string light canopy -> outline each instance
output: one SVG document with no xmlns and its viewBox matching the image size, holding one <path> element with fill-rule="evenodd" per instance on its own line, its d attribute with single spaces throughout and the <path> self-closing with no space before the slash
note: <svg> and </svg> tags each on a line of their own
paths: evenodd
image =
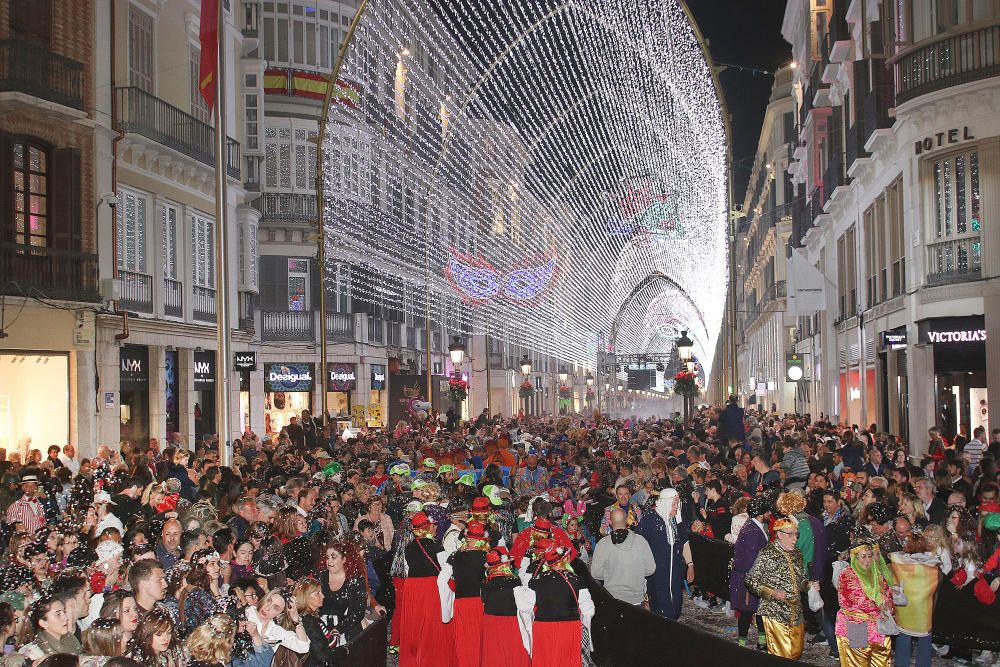
<svg viewBox="0 0 1000 667">
<path fill-rule="evenodd" d="M 591 369 L 597 362 L 595 339 L 620 355 L 672 351 L 680 330 L 689 331 L 698 359 L 710 369 L 726 298 L 726 136 L 713 76 L 681 0 L 530 0 L 367 0 L 334 80 L 357 93 L 348 102 L 335 95 L 326 123 L 323 148 L 323 223 L 327 234 L 327 287 L 351 297 L 355 309 L 421 327 L 425 316 L 458 334 L 485 334 Z"/>
</svg>

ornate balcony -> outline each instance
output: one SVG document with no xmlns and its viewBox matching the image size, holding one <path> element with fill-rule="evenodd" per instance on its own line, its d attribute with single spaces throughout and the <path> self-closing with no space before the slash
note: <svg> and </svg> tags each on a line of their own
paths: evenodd
<svg viewBox="0 0 1000 667">
<path fill-rule="evenodd" d="M 18 92 L 79 110 L 84 110 L 83 87 L 84 67 L 82 63 L 52 52 L 46 48 L 28 41 L 19 39 L 0 40 L 0 92 Z"/>
<path fill-rule="evenodd" d="M 97 256 L 92 254 L 12 243 L 0 243 L 0 293 L 11 295 L 26 295 L 29 289 L 37 290 L 49 298 L 98 303 L 101 299 L 98 287 L 98 269 Z"/>
<path fill-rule="evenodd" d="M 958 34 L 946 34 L 902 54 L 894 60 L 897 104 L 901 104 L 926 94 L 949 87 L 1000 75 L 1000 25 L 994 25 Z"/>
</svg>

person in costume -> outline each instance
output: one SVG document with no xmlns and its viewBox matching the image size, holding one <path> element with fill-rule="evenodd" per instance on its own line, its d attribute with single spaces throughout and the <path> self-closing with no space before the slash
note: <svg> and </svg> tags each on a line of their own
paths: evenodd
<svg viewBox="0 0 1000 667">
<path fill-rule="evenodd" d="M 898 667 L 909 667 L 914 643 L 916 646 L 916 667 L 930 667 L 932 656 L 932 621 L 935 601 L 941 573 L 942 562 L 922 534 L 917 534 L 908 541 L 904 550 L 890 555 L 890 566 L 894 577 L 901 587 L 907 599 L 907 604 L 895 608 L 896 621 L 900 631 L 895 643 L 894 664 Z"/>
<path fill-rule="evenodd" d="M 481 590 L 484 611 L 480 649 L 481 667 L 530 667 L 531 659 L 523 644 L 518 628 L 517 609 L 513 590 L 520 585 L 520 581 L 513 571 L 511 557 L 506 547 L 498 547 L 489 552 L 485 558 L 486 575 Z"/>
<path fill-rule="evenodd" d="M 760 597 L 758 612 L 763 621 L 768 653 L 798 661 L 803 652 L 805 628 L 800 594 L 811 586 L 818 591 L 819 582 L 810 582 L 806 577 L 801 552 L 795 547 L 799 534 L 798 526 L 794 517 L 783 517 L 774 522 L 775 539 L 761 550 L 756 562 L 747 574 L 746 585 Z"/>
<path fill-rule="evenodd" d="M 480 649 L 484 609 L 481 595 L 484 569 L 486 564 L 486 555 L 490 547 L 485 525 L 479 521 L 470 521 L 458 551 L 451 555 L 448 561 L 452 568 L 452 576 L 454 584 L 454 614 L 451 623 L 454 627 L 455 645 L 455 667 L 480 667 Z"/>
<path fill-rule="evenodd" d="M 569 549 L 552 543 L 543 554 L 545 564 L 541 573 L 532 577 L 527 592 L 522 587 L 521 594 L 515 593 L 519 614 L 526 629 L 527 646 L 531 648 L 531 667 L 581 667 L 582 661 L 583 624 L 588 626 L 595 610 L 590 594 L 570 567 L 571 553 Z"/>
<path fill-rule="evenodd" d="M 730 581 L 730 607 L 738 613 L 738 641 L 741 646 L 746 646 L 752 618 L 758 609 L 759 599 L 745 584 L 746 577 L 756 561 L 760 552 L 769 543 L 768 517 L 770 510 L 769 501 L 762 495 L 751 499 L 747 506 L 748 519 L 741 529 L 734 546 L 734 556 Z M 765 640 L 762 620 L 758 616 L 758 648 L 764 648 Z"/>
<path fill-rule="evenodd" d="M 694 566 L 688 542 L 689 531 L 681 518 L 681 504 L 679 495 L 674 488 L 662 490 L 655 504 L 655 511 L 644 514 L 639 521 L 637 532 L 648 542 L 657 567 L 652 576 L 646 578 L 650 612 L 675 620 L 680 617 L 684 596 L 684 581 L 692 582 L 694 578 Z"/>
<path fill-rule="evenodd" d="M 435 537 L 436 526 L 422 510 L 411 517 L 413 540 L 405 547 L 406 581 L 402 588 L 402 597 L 400 613 L 400 644 L 399 667 L 449 667 L 453 666 L 454 640 L 453 628 L 442 621 L 442 612 L 437 580 L 441 567 L 440 555 L 445 552 Z"/>
<path fill-rule="evenodd" d="M 838 577 L 838 596 L 840 608 L 837 614 L 836 633 L 840 659 L 842 667 L 886 667 L 890 664 L 891 650 L 891 641 L 889 637 L 879 632 L 878 619 L 883 613 L 892 615 L 894 611 L 891 586 L 895 579 L 882 557 L 876 540 L 871 536 L 865 535 L 853 542 L 850 552 L 850 566 L 843 569 Z M 909 664 L 908 652 L 905 664 Z"/>
</svg>

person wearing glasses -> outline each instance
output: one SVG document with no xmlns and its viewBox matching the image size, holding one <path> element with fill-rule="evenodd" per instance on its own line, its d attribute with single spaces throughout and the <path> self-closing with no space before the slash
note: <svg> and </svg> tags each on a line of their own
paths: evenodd
<svg viewBox="0 0 1000 667">
<path fill-rule="evenodd" d="M 746 576 L 746 584 L 760 599 L 758 614 L 763 620 L 768 652 L 774 655 L 796 660 L 802 656 L 804 644 L 804 619 L 800 593 L 812 588 L 818 591 L 819 583 L 807 579 L 801 552 L 795 547 L 799 534 L 798 523 L 794 517 L 781 517 L 774 524 L 774 540 L 762 549 L 757 560 Z"/>
</svg>

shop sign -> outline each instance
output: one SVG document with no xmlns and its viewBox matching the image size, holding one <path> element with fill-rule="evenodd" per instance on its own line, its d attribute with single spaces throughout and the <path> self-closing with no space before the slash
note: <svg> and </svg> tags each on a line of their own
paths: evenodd
<svg viewBox="0 0 1000 667">
<path fill-rule="evenodd" d="M 125 389 L 148 386 L 149 378 L 148 362 L 149 356 L 147 346 L 126 345 L 120 348 L 120 385 Z"/>
<path fill-rule="evenodd" d="M 310 392 L 313 387 L 313 363 L 271 363 L 264 365 L 265 377 L 265 391 L 270 392 Z"/>
<path fill-rule="evenodd" d="M 881 332 L 881 345 L 883 349 L 895 350 L 904 349 L 907 347 L 907 334 L 904 328 L 903 330 Z"/>
<path fill-rule="evenodd" d="M 786 381 L 793 382 L 798 382 L 802 380 L 804 375 L 804 361 L 803 357 L 795 353 L 786 353 Z"/>
<path fill-rule="evenodd" d="M 194 351 L 194 368 L 193 376 L 195 391 L 215 386 L 215 355 L 214 351 Z"/>
<path fill-rule="evenodd" d="M 948 145 L 956 144 L 965 141 L 970 141 L 975 139 L 966 125 L 961 128 L 952 128 L 921 139 L 914 142 L 915 155 Z"/>
<path fill-rule="evenodd" d="M 942 343 L 977 342 L 985 342 L 987 337 L 987 333 L 985 329 L 979 329 L 977 330 L 932 331 L 927 331 L 928 341 L 933 344 Z"/>
<path fill-rule="evenodd" d="M 234 371 L 242 372 L 252 372 L 257 370 L 256 352 L 252 351 L 246 351 L 244 352 L 235 352 L 233 358 Z"/>
<path fill-rule="evenodd" d="M 371 390 L 384 390 L 386 381 L 386 366 L 374 364 L 371 367 Z"/>
<path fill-rule="evenodd" d="M 987 334 L 983 315 L 966 317 L 938 318 L 926 320 L 918 323 L 921 341 L 932 345 L 973 343 L 984 344 L 987 339 Z"/>
<path fill-rule="evenodd" d="M 356 376 L 354 364 L 335 363 L 328 366 L 328 372 L 327 391 L 336 392 L 344 392 L 354 390 L 356 383 Z"/>
</svg>

